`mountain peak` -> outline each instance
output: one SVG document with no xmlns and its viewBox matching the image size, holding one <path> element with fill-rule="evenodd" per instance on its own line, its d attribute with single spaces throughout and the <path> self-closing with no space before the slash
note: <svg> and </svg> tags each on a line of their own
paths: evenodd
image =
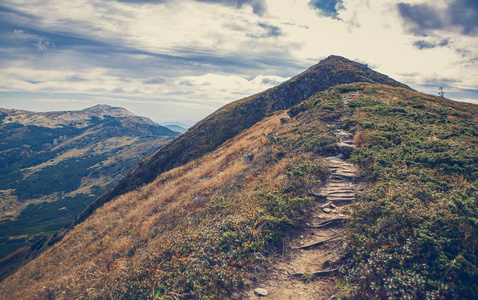
<svg viewBox="0 0 478 300">
<path fill-rule="evenodd" d="M 385 75 L 377 72 L 369 68 L 367 65 L 353 61 L 343 57 L 335 55 L 332 55 L 312 66 L 304 72 L 292 78 L 288 81 L 294 82 L 298 80 L 301 82 L 302 89 L 305 93 L 306 98 L 310 97 L 314 92 L 325 90 L 333 86 L 341 84 L 346 84 L 356 82 L 381 83 L 396 87 L 410 88 L 408 86 L 396 81 Z M 305 83 L 309 84 L 309 88 L 303 84 Z"/>
<path fill-rule="evenodd" d="M 97 104 L 97 105 L 84 109 L 85 110 L 93 110 L 100 109 L 104 110 L 111 109 L 114 107 L 106 104 Z"/>
<path fill-rule="evenodd" d="M 101 115 L 108 115 L 118 117 L 134 116 L 134 114 L 127 110 L 127 109 L 119 107 L 114 107 L 109 105 L 103 104 L 97 104 L 97 105 L 87 108 L 78 112 L 87 113 Z"/>
</svg>

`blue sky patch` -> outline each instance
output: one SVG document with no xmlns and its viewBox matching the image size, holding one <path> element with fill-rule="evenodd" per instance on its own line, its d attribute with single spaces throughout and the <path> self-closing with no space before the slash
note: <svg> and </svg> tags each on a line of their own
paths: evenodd
<svg viewBox="0 0 478 300">
<path fill-rule="evenodd" d="M 320 16 L 329 17 L 335 19 L 341 19 L 338 17 L 339 11 L 344 9 L 343 2 L 342 0 L 313 0 L 309 2 L 310 7 L 311 6 L 318 11 Z"/>
</svg>

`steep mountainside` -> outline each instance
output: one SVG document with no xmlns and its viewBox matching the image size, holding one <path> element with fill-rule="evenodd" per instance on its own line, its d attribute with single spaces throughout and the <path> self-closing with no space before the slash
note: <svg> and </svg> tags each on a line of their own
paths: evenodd
<svg viewBox="0 0 478 300">
<path fill-rule="evenodd" d="M 152 181 L 161 173 L 182 165 L 215 149 L 224 142 L 263 119 L 270 113 L 279 110 L 287 109 L 303 101 L 318 92 L 340 84 L 359 82 L 380 83 L 398 87 L 408 88 L 407 86 L 372 70 L 366 66 L 338 56 L 331 56 L 316 65 L 280 85 L 253 96 L 242 99 L 225 106 L 198 123 L 178 138 L 153 155 L 144 160 L 113 189 L 100 198 L 95 205 L 99 206 L 115 197 Z"/>
<path fill-rule="evenodd" d="M 138 162 L 157 150 L 177 134 L 143 117 L 138 117 L 124 109 L 103 105 L 98 105 L 81 111 L 51 112 L 41 113 L 17 110 L 0 109 L 0 250 L 0 258 L 21 247 L 26 246 L 60 229 L 70 222 L 95 199 L 110 188 L 129 172 Z"/>
<path fill-rule="evenodd" d="M 478 293 L 478 106 L 455 102 L 439 97 L 425 95 L 391 82 L 393 84 L 359 83 L 339 85 L 315 94 L 286 111 L 278 110 L 199 158 L 162 173 L 150 183 L 120 196 L 98 208 L 50 248 L 0 283 L 0 289 L 5 299 L 254 299 L 257 286 L 267 288 L 275 299 L 326 299 L 333 294 L 352 299 L 390 298 L 397 299 L 474 299 Z M 280 269 L 288 259 L 298 264 L 305 263 L 307 257 L 315 268 L 293 273 Z M 273 294 L 274 289 L 284 288 L 283 281 L 288 279 L 297 293 L 290 295 Z M 153 156 L 141 164 L 141 169 L 156 161 Z M 360 189 L 351 197 L 351 182 Z M 309 228 L 322 230 L 311 234 Z M 312 245 L 301 243 L 315 239 Z M 324 251 L 308 252 L 312 248 Z"/>
</svg>

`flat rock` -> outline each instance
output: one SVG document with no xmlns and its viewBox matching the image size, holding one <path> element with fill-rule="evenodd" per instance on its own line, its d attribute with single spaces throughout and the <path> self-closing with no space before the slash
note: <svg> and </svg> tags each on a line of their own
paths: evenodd
<svg viewBox="0 0 478 300">
<path fill-rule="evenodd" d="M 254 291 L 254 293 L 258 296 L 264 297 L 267 296 L 268 293 L 266 289 L 262 288 L 256 288 Z"/>
<path fill-rule="evenodd" d="M 199 202 L 205 200 L 209 199 L 207 198 L 209 197 L 202 196 L 199 196 L 195 197 L 193 200 L 192 198 L 192 202 Z"/>
</svg>

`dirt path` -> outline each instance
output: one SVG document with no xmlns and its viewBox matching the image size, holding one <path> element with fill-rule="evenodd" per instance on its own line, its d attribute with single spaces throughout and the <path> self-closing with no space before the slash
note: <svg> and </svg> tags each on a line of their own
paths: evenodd
<svg viewBox="0 0 478 300">
<path fill-rule="evenodd" d="M 361 192 L 362 188 L 357 179 L 357 170 L 353 164 L 347 162 L 343 159 L 353 145 L 353 136 L 341 128 L 347 115 L 339 119 L 327 121 L 331 133 L 340 138 L 339 149 L 344 150 L 335 156 L 316 158 L 328 164 L 332 172 L 323 186 L 312 188 L 311 193 L 318 200 L 312 209 L 310 218 L 302 228 L 298 228 L 287 237 L 284 241 L 283 253 L 272 258 L 268 257 L 268 262 L 262 265 L 256 277 L 252 276 L 246 293 L 241 299 L 272 299 L 276 300 L 289 299 L 305 300 L 312 299 L 329 299 L 334 293 L 336 268 L 334 263 L 340 259 L 340 253 L 344 246 L 342 238 L 345 233 L 345 229 L 343 225 L 346 220 L 346 216 L 341 214 L 341 209 L 355 200 L 356 194 Z M 348 103 L 357 93 L 350 93 L 343 97 L 346 111 L 348 111 Z M 261 288 L 267 291 L 267 296 L 259 296 L 257 288 Z M 261 274 L 268 274 L 261 278 Z"/>
</svg>

